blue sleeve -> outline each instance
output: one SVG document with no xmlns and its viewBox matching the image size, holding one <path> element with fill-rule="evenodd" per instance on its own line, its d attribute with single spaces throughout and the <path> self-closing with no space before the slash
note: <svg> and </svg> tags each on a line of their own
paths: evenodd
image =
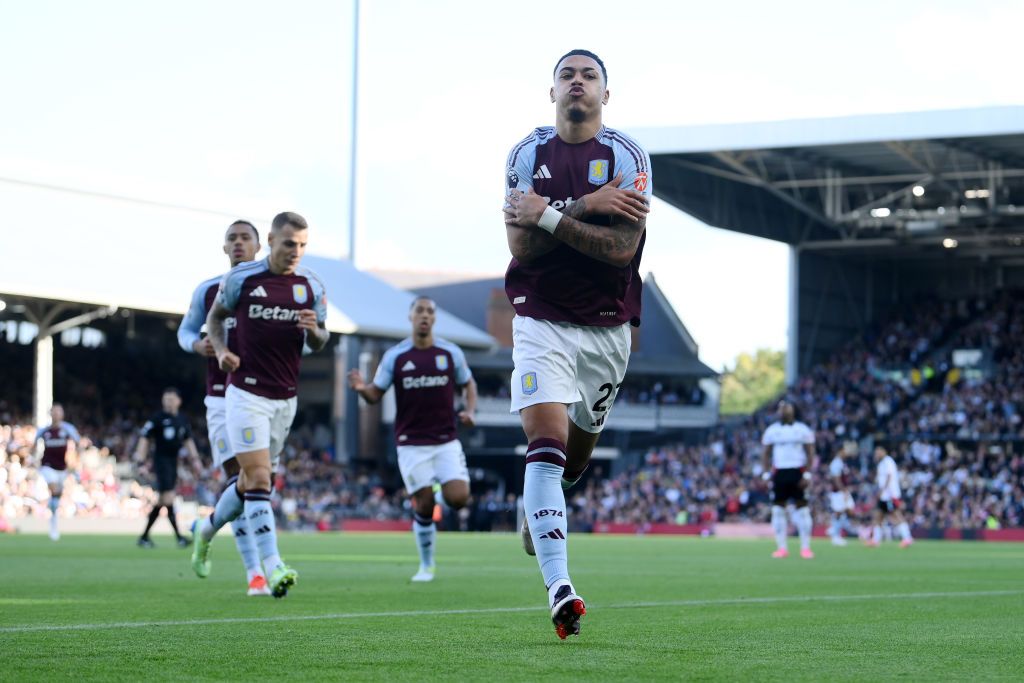
<svg viewBox="0 0 1024 683">
<path fill-rule="evenodd" d="M 33 441 L 33 446 L 41 439 L 43 438 L 47 427 L 42 427 L 37 429 L 37 432 Z"/>
<path fill-rule="evenodd" d="M 649 154 L 636 142 L 620 133 L 616 132 L 613 142 L 613 147 L 615 154 L 615 168 L 612 175 L 622 173 L 623 178 L 619 188 L 624 189 L 632 189 L 642 193 L 649 200 L 653 195 L 653 187 Z"/>
<path fill-rule="evenodd" d="M 194 352 L 193 344 L 200 339 L 202 327 L 205 323 L 208 311 L 206 309 L 205 300 L 206 282 L 195 290 L 188 310 L 182 319 L 177 332 L 177 337 L 179 345 L 183 350 L 190 353 Z"/>
<path fill-rule="evenodd" d="M 69 432 L 71 440 L 75 442 L 76 446 L 80 443 L 81 439 L 80 435 L 76 427 L 69 423 L 64 423 Z"/>
<path fill-rule="evenodd" d="M 312 308 L 316 313 L 318 322 L 325 323 L 327 315 L 327 308 L 326 289 L 319 277 L 314 274 L 313 276 L 308 278 L 312 288 L 313 300 L 313 304 Z"/>
<path fill-rule="evenodd" d="M 248 276 L 255 273 L 252 269 L 243 267 L 251 264 L 246 263 L 233 269 L 224 275 L 217 293 L 216 302 L 229 310 L 234 311 L 238 302 L 244 282 Z"/>
<path fill-rule="evenodd" d="M 455 380 L 458 385 L 466 385 L 473 377 L 470 369 L 466 361 L 465 356 L 461 349 L 453 345 L 452 352 L 455 368 Z"/>
<path fill-rule="evenodd" d="M 532 182 L 533 168 L 536 158 L 536 148 L 537 144 L 536 131 L 513 147 L 509 154 L 507 161 L 505 194 L 514 189 L 524 192 L 533 187 Z"/>
<path fill-rule="evenodd" d="M 378 366 L 373 382 L 376 387 L 382 391 L 386 391 L 391 385 L 393 381 L 393 375 L 396 355 L 398 356 L 397 347 L 392 347 L 384 353 Z"/>
</svg>

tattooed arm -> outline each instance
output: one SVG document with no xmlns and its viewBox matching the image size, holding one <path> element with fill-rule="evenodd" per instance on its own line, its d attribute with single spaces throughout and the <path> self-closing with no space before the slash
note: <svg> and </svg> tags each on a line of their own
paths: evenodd
<svg viewBox="0 0 1024 683">
<path fill-rule="evenodd" d="M 541 236 L 545 253 L 553 248 L 552 243 L 562 242 L 590 257 L 617 267 L 626 267 L 634 257 L 646 224 L 646 215 L 649 209 L 645 198 L 639 192 L 617 188 L 614 182 L 578 200 L 566 208 L 553 234 L 549 235 L 544 230 L 535 227 L 547 207 L 545 200 L 530 189 L 524 194 L 514 190 L 509 193 L 505 207 L 505 218 L 511 249 L 513 229 L 528 230 Z M 612 226 L 601 226 L 588 223 L 583 218 L 594 214 L 612 216 Z"/>
</svg>

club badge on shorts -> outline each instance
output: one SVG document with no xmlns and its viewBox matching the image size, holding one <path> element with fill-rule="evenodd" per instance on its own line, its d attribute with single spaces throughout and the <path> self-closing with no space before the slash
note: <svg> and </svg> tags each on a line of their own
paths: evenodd
<svg viewBox="0 0 1024 683">
<path fill-rule="evenodd" d="M 589 164 L 588 183 L 595 185 L 602 185 L 608 182 L 609 164 L 609 160 L 592 160 Z"/>
<path fill-rule="evenodd" d="M 244 444 L 250 445 L 255 442 L 255 432 L 254 428 L 244 428 L 242 431 L 242 439 Z"/>
<path fill-rule="evenodd" d="M 533 395 L 538 389 L 537 372 L 528 372 L 522 376 L 521 380 L 522 386 L 522 390 L 525 395 Z"/>
<path fill-rule="evenodd" d="M 299 304 L 303 304 L 307 302 L 308 298 L 308 292 L 306 286 L 302 284 L 293 284 L 293 297 L 295 302 Z"/>
<path fill-rule="evenodd" d="M 222 438 L 217 440 L 216 445 L 219 452 L 223 453 L 227 451 L 227 445 L 225 439 Z"/>
<path fill-rule="evenodd" d="M 445 355 L 437 355 L 435 358 L 436 366 L 439 371 L 446 371 L 449 366 L 448 361 L 448 357 Z"/>
</svg>

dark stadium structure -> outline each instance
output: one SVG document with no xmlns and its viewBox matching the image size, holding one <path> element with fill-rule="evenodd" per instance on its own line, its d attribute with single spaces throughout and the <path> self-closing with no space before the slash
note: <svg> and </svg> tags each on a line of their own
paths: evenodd
<svg viewBox="0 0 1024 683">
<path fill-rule="evenodd" d="M 827 119 L 649 129 L 632 131 L 651 153 L 656 197 L 712 226 L 787 243 L 791 248 L 789 348 L 787 374 L 790 381 L 827 357 L 830 352 L 878 322 L 886 313 L 923 297 L 951 300 L 981 296 L 1024 286 L 1024 106 L 892 114 Z"/>
</svg>

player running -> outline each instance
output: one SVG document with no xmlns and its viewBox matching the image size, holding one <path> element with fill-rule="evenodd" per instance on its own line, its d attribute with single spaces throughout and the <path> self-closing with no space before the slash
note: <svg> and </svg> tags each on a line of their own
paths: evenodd
<svg viewBox="0 0 1024 683">
<path fill-rule="evenodd" d="M 153 463 L 159 500 L 150 511 L 145 530 L 136 543 L 141 547 L 155 547 L 149 536 L 151 529 L 159 516 L 160 507 L 166 508 L 168 518 L 180 547 L 187 547 L 190 541 L 179 532 L 174 505 L 178 472 L 178 459 L 184 446 L 195 469 L 201 472 L 201 464 L 189 423 L 179 412 L 182 401 L 179 390 L 169 386 L 163 391 L 161 400 L 162 410 L 154 414 L 143 426 L 134 456 L 137 462 L 142 462 L 148 455 L 151 440 L 155 445 Z"/>
<path fill-rule="evenodd" d="M 220 368 L 229 374 L 226 392 L 227 428 L 231 449 L 242 471 L 237 482 L 222 493 L 213 513 L 198 525 L 191 565 L 199 578 L 209 576 L 209 544 L 218 529 L 244 513 L 253 532 L 264 569 L 270 572 L 268 580 L 272 595 L 282 598 L 297 579 L 298 573 L 283 562 L 278 549 L 275 518 L 270 504 L 272 472 L 276 468 L 296 411 L 298 375 L 304 344 L 314 351 L 322 349 L 331 337 L 323 325 L 326 318 L 325 289 L 320 279 L 310 270 L 300 265 L 308 240 L 308 224 L 302 216 L 287 211 L 274 217 L 268 240 L 271 250 L 268 258 L 238 266 L 225 275 L 207 319 L 208 337 L 213 345 Z M 237 354 L 227 346 L 226 320 L 235 317 Z"/>
<path fill-rule="evenodd" d="M 606 68 L 598 56 L 586 50 L 572 50 L 556 62 L 550 98 L 555 107 L 555 126 L 539 127 L 510 150 L 506 172 L 507 191 L 504 208 L 507 241 L 513 257 L 506 273 L 505 290 L 517 314 L 513 324 L 512 412 L 519 412 L 528 443 L 524 487 L 526 522 L 523 529 L 524 548 L 537 557 L 547 591 L 552 620 L 560 639 L 579 632 L 586 605 L 572 584 L 568 570 L 566 505 L 563 491 L 582 477 L 625 375 L 631 344 L 630 326 L 639 326 L 642 284 L 639 272 L 652 187 L 649 156 L 633 139 L 602 124 L 603 107 L 609 100 Z"/>
<path fill-rule="evenodd" d="M 412 326 L 412 336 L 384 352 L 372 384 L 367 384 L 358 370 L 349 371 L 349 386 L 368 402 L 378 403 L 390 386 L 394 385 L 397 411 L 394 426 L 400 472 L 414 510 L 413 532 L 419 550 L 420 566 L 412 581 L 421 582 L 434 580 L 436 527 L 433 519 L 435 503 L 433 484 L 438 481 L 444 501 L 455 510 L 464 507 L 469 500 L 469 476 L 462 447 L 456 436 L 456 422 L 473 427 L 477 396 L 476 385 L 462 351 L 455 344 L 433 336 L 436 313 L 436 304 L 428 297 L 418 297 L 412 304 L 409 316 Z M 465 408 L 455 415 L 455 386 L 463 393 Z"/>
<path fill-rule="evenodd" d="M 836 546 L 844 546 L 848 544 L 843 535 L 844 529 L 848 535 L 853 535 L 853 529 L 849 521 L 848 512 L 854 508 L 854 503 L 847 484 L 848 469 L 842 456 L 842 452 L 838 451 L 830 462 L 829 467 L 829 475 L 831 486 L 829 498 L 832 521 L 829 530 L 832 544 Z"/>
<path fill-rule="evenodd" d="M 882 523 L 887 520 L 892 524 L 901 538 L 900 547 L 905 548 L 913 544 L 913 539 L 909 527 L 902 514 L 901 492 L 898 469 L 895 462 L 882 446 L 877 446 L 874 452 L 874 458 L 877 465 L 876 483 L 878 487 L 879 494 L 877 508 L 874 513 L 874 521 L 871 539 L 866 544 L 873 547 L 878 547 L 882 539 Z"/>
<path fill-rule="evenodd" d="M 226 427 L 226 414 L 225 395 L 227 376 L 218 365 L 211 340 L 202 333 L 207 316 L 224 275 L 203 281 L 195 290 L 189 309 L 180 324 L 177 335 L 179 344 L 184 351 L 201 355 L 207 359 L 205 407 L 209 442 L 213 456 L 213 465 L 222 469 L 226 478 L 223 490 L 234 486 L 240 471 L 238 463 L 231 450 Z M 255 541 L 245 517 L 240 516 L 231 522 L 236 545 L 246 570 L 247 592 L 248 596 L 269 596 L 270 592 L 261 564 Z M 258 230 L 249 221 L 237 220 L 229 226 L 225 234 L 223 249 L 228 256 L 231 269 L 240 264 L 253 261 L 260 247 Z M 228 349 L 237 349 L 234 337 L 235 319 L 229 318 L 225 321 L 228 337 Z"/>
<path fill-rule="evenodd" d="M 786 512 L 788 507 L 790 519 L 797 529 L 800 540 L 802 559 L 813 559 L 814 555 L 810 548 L 812 521 L 805 492 L 811 478 L 808 466 L 814 459 L 814 433 L 805 423 L 796 420 L 794 404 L 784 400 L 779 403 L 778 412 L 779 420 L 768 427 L 762 437 L 764 478 L 772 481 L 771 502 L 771 524 L 776 537 L 777 549 L 771 556 L 775 558 L 788 558 Z"/>
<path fill-rule="evenodd" d="M 42 441 L 43 450 L 39 469 L 39 473 L 46 483 L 50 494 L 48 506 L 51 512 L 49 536 L 53 541 L 59 540 L 58 520 L 59 506 L 68 467 L 67 457 L 70 443 L 74 443 L 77 452 L 80 442 L 80 436 L 73 424 L 64 421 L 64 411 L 61 404 L 56 403 L 50 408 L 51 423 L 37 431 L 34 442 Z"/>
</svg>

